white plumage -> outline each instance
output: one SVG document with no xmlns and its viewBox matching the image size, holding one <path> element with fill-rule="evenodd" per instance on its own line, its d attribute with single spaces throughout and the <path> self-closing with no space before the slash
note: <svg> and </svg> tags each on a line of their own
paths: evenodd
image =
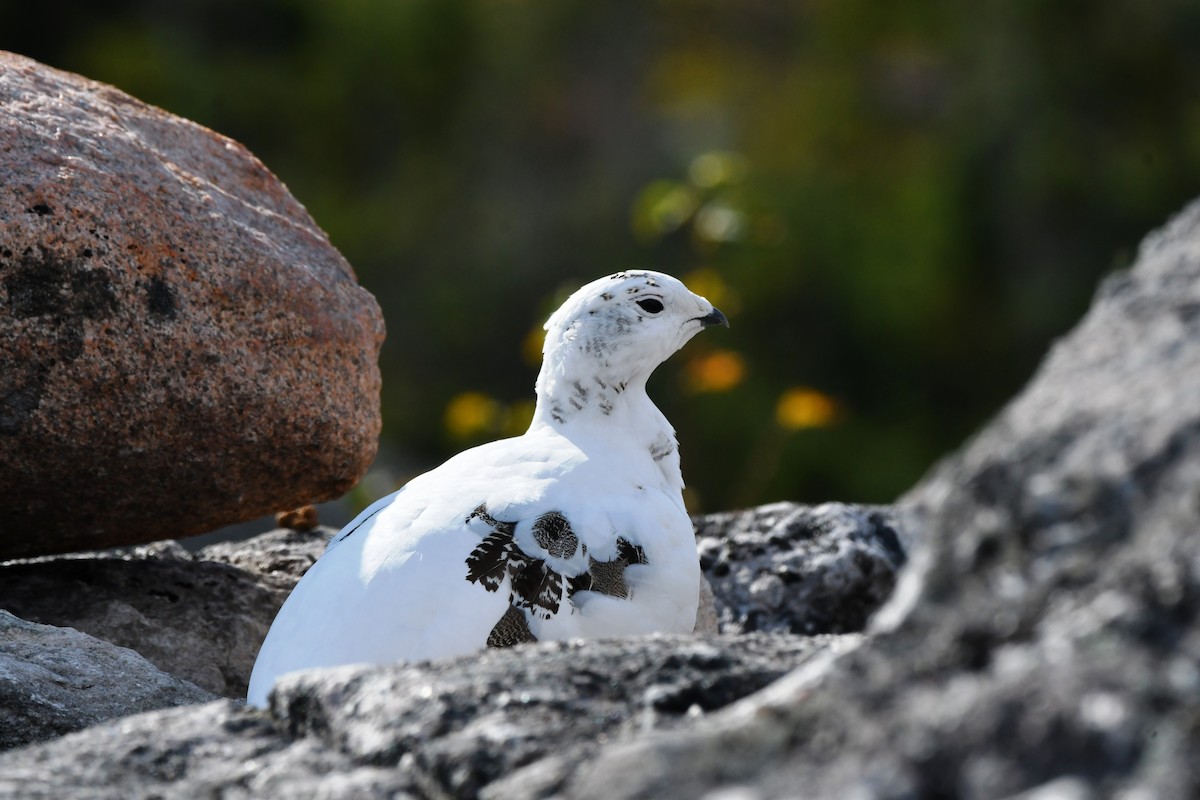
<svg viewBox="0 0 1200 800">
<path fill-rule="evenodd" d="M 693 530 L 682 500 L 683 485 L 674 430 L 646 394 L 646 382 L 653 370 L 705 326 L 727 323 L 720 311 L 672 277 L 655 272 L 631 270 L 594 281 L 574 293 L 548 321 L 534 417 L 526 434 L 467 450 L 370 506 L 341 532 L 296 587 L 280 611 L 261 648 L 249 684 L 248 703 L 263 706 L 277 677 L 295 670 L 352 663 L 441 658 L 524 641 L 692 631 L 695 621 L 700 575 Z"/>
</svg>

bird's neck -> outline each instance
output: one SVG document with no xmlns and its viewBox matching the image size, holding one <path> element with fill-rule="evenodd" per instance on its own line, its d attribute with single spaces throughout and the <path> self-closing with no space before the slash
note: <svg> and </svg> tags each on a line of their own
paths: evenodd
<svg viewBox="0 0 1200 800">
<path fill-rule="evenodd" d="M 657 410 L 646 393 L 646 376 L 625 377 L 599 372 L 595 369 L 572 370 L 560 363 L 556 368 L 545 364 L 537 380 L 537 398 L 534 420 L 556 426 L 587 424 L 616 425 L 628 424 L 630 415 L 645 414 L 648 406 L 657 415 Z"/>
<path fill-rule="evenodd" d="M 582 364 L 570 360 L 544 363 L 537 381 L 537 398 L 533 424 L 545 424 L 562 430 L 596 428 L 600 430 L 621 431 L 635 435 L 655 437 L 664 430 L 673 438 L 673 429 L 647 395 L 646 385 L 649 375 L 604 369 L 603 363 L 589 359 Z"/>
<path fill-rule="evenodd" d="M 578 372 L 544 367 L 537 381 L 537 401 L 530 429 L 549 428 L 587 452 L 596 446 L 608 451 L 625 448 L 628 457 L 636 458 L 643 455 L 654 462 L 663 488 L 677 494 L 683 490 L 683 484 L 675 431 L 666 418 L 650 399 L 646 391 L 647 376 L 618 379 L 591 371 L 586 379 Z"/>
</svg>

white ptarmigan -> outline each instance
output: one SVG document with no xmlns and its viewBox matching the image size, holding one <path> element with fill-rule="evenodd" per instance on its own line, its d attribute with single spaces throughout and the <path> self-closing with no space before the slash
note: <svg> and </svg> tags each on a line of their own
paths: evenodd
<svg viewBox="0 0 1200 800">
<path fill-rule="evenodd" d="M 651 372 L 704 327 L 729 324 L 724 315 L 673 277 L 652 271 L 625 271 L 594 281 L 575 292 L 548 320 L 534 416 L 526 434 L 469 449 L 368 507 L 336 536 L 283 605 L 262 646 L 249 683 L 248 704 L 262 706 L 279 675 L 312 667 L 441 658 L 529 641 L 691 631 L 696 621 L 700 572 L 693 530 L 682 499 L 683 485 L 674 429 L 645 393 Z"/>
</svg>

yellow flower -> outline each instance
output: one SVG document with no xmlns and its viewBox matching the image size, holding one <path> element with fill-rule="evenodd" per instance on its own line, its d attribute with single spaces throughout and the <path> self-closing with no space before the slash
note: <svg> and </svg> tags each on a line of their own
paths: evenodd
<svg viewBox="0 0 1200 800">
<path fill-rule="evenodd" d="M 686 365 L 686 379 L 688 387 L 692 392 L 727 392 L 742 382 L 746 373 L 746 363 L 739 353 L 729 350 L 716 350 L 709 353 L 692 359 Z"/>
<path fill-rule="evenodd" d="M 493 430 L 500 412 L 500 405 L 493 399 L 481 393 L 469 391 L 455 396 L 446 407 L 444 421 L 446 429 L 452 437 L 462 440 L 479 436 Z"/>
<path fill-rule="evenodd" d="M 814 389 L 806 387 L 792 387 L 785 391 L 779 399 L 776 410 L 776 420 L 785 429 L 796 430 L 810 428 L 826 427 L 834 423 L 840 415 L 840 410 L 836 401 L 831 397 Z"/>
</svg>

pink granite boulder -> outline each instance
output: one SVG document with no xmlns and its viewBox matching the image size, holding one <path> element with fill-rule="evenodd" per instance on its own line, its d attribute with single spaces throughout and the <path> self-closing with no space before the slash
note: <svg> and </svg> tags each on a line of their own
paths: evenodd
<svg viewBox="0 0 1200 800">
<path fill-rule="evenodd" d="M 104 85 L 0 51 L 0 410 L 0 559 L 175 538 L 340 495 L 357 482 L 375 455 L 380 424 L 377 354 L 385 333 L 379 307 L 309 215 L 262 163 L 238 143 Z"/>
</svg>

